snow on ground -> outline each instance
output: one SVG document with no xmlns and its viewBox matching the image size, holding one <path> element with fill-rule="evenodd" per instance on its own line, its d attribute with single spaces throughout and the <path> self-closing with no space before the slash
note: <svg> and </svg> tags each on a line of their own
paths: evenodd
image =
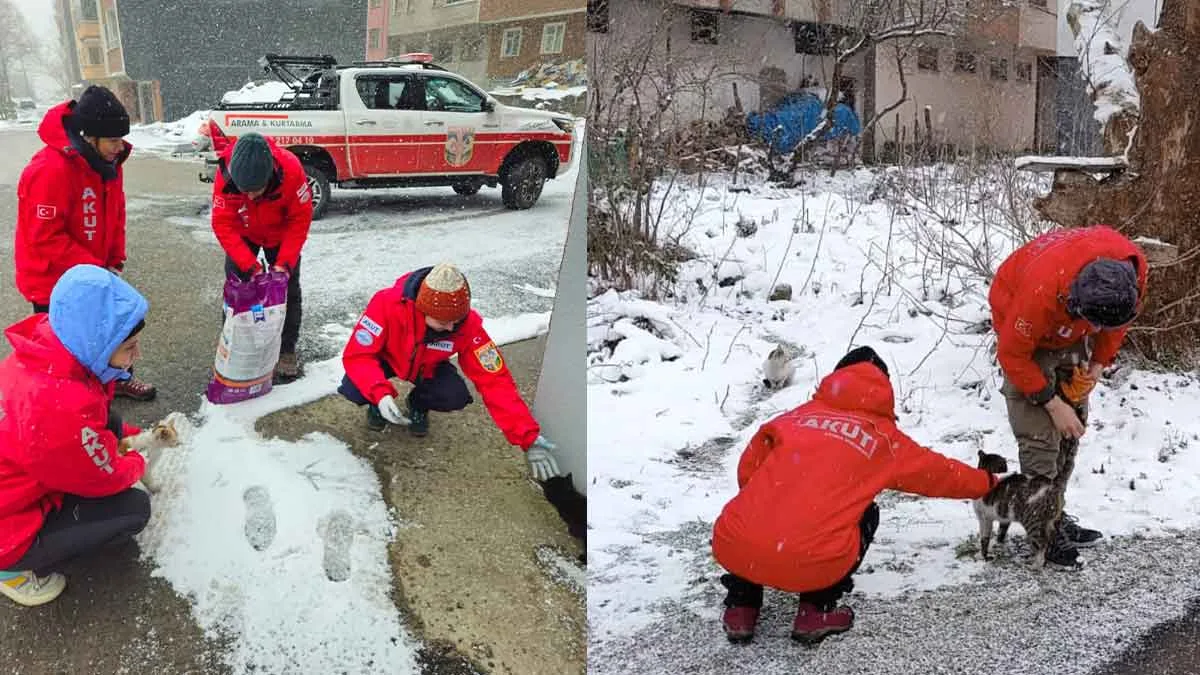
<svg viewBox="0 0 1200 675">
<path fill-rule="evenodd" d="M 809 399 L 817 384 L 851 345 L 872 345 L 890 365 L 902 430 L 940 452 L 973 463 L 977 449 L 1003 454 L 1017 467 L 987 327 L 986 281 L 971 267 L 993 269 L 1018 242 L 991 204 L 1006 191 L 1004 181 L 959 175 L 962 170 L 940 167 L 925 171 L 909 190 L 897 190 L 897 172 L 860 171 L 814 177 L 802 188 L 787 191 L 756 185 L 749 194 L 729 194 L 722 185 L 678 188 L 669 197 L 665 226 L 700 257 L 683 265 L 673 299 L 662 305 L 609 291 L 589 306 L 589 420 L 589 462 L 594 502 L 606 505 L 590 514 L 589 584 L 590 668 L 600 672 L 723 672 L 740 666 L 719 633 L 720 589 L 709 545 L 712 522 L 736 490 L 736 461 L 758 424 Z M 1094 392 L 1091 424 L 1068 490 L 1068 510 L 1111 536 L 1159 539 L 1200 524 L 1200 456 L 1188 450 L 1200 440 L 1200 419 L 1180 412 L 1200 406 L 1200 384 L 1191 376 L 1145 372 L 1122 366 Z M 968 501 L 920 499 L 885 492 L 881 528 L 858 577 L 855 597 L 879 619 L 822 650 L 820 662 L 835 672 L 907 672 L 898 665 L 864 666 L 863 655 L 883 653 L 906 633 L 887 619 L 888 612 L 911 615 L 913 599 L 950 598 L 969 607 L 974 590 L 999 578 L 1039 612 L 1037 588 L 1053 583 L 1071 598 L 1081 587 L 1112 587 L 1108 577 L 1036 576 L 1021 561 L 1020 531 L 998 562 L 984 563 L 973 555 L 976 526 Z M 779 392 L 763 392 L 761 365 L 770 349 L 782 342 L 798 355 L 793 383 Z M 680 649 L 639 650 L 636 668 L 627 660 L 631 644 L 679 642 Z M 1148 611 L 1120 626 L 1125 634 L 1145 629 L 1155 617 Z M 792 301 L 766 299 L 775 283 L 792 286 Z M 1002 595 L 982 612 L 1008 612 L 1018 601 Z M 1107 567 L 1117 555 L 1100 549 L 1081 558 Z M 795 663 L 756 658 L 765 669 L 794 672 Z M 791 620 L 776 615 L 775 636 Z M 1181 604 L 1163 604 L 1155 612 L 1180 611 Z M 775 655 L 789 660 L 795 652 L 782 647 Z M 1130 593 L 1145 589 L 1141 583 L 1120 587 Z M 981 645 L 960 633 L 959 645 Z"/>
<path fill-rule="evenodd" d="M 305 379 L 278 388 L 261 398 L 230 406 L 202 405 L 197 426 L 184 430 L 182 446 L 168 451 L 154 471 L 162 486 L 154 498 L 154 517 L 140 539 L 143 552 L 175 590 L 191 600 L 197 623 L 213 637 L 233 641 L 223 656 L 234 673 L 286 672 L 416 673 L 415 642 L 400 620 L 390 595 L 392 582 L 386 549 L 396 527 L 403 527 L 403 514 L 389 513 L 370 463 L 353 455 L 344 443 L 325 433 L 312 433 L 295 442 L 261 437 L 254 429 L 257 418 L 334 393 L 342 375 L 340 357 L 307 365 Z M 485 319 L 485 327 L 499 345 L 534 337 L 548 330 L 549 313 Z M 323 335 L 340 347 L 350 335 L 347 326 L 327 325 Z"/>
</svg>

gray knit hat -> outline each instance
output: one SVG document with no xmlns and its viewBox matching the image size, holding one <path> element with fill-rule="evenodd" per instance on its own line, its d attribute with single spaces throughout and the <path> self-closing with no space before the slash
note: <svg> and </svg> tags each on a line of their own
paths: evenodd
<svg viewBox="0 0 1200 675">
<path fill-rule="evenodd" d="M 251 192 L 266 188 L 273 174 L 275 167 L 270 147 L 263 136 L 253 131 L 238 138 L 234 146 L 228 166 L 229 177 L 241 192 Z"/>
<path fill-rule="evenodd" d="M 1101 258 L 1085 266 L 1080 272 L 1072 284 L 1068 301 L 1068 309 L 1073 315 L 1080 316 L 1098 326 L 1111 328 L 1121 326 L 1129 322 L 1136 316 L 1139 289 L 1137 272 L 1132 262 Z"/>
</svg>

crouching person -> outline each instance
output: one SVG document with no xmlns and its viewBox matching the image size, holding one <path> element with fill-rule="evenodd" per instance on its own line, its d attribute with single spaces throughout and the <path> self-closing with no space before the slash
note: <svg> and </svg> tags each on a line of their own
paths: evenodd
<svg viewBox="0 0 1200 675">
<path fill-rule="evenodd" d="M 399 278 L 393 287 L 376 292 L 360 318 L 343 353 L 344 377 L 338 391 L 354 404 L 367 406 L 367 427 L 382 432 L 388 423 L 404 426 L 416 437 L 428 434 L 429 411 L 450 412 L 463 409 L 473 401 L 465 381 L 449 359 L 459 354 L 459 367 L 474 384 L 492 418 L 510 443 L 524 449 L 532 474 L 541 482 L 560 474 L 554 454 L 557 447 L 540 433 L 540 428 L 522 398 L 498 348 L 484 329 L 482 317 L 470 307 L 470 290 L 464 275 L 453 265 L 442 264 L 413 271 Z M 401 405 L 399 392 L 388 378 L 398 377 L 414 385 Z"/>
<path fill-rule="evenodd" d="M 145 457 L 137 451 L 120 452 L 118 439 L 140 433 L 111 413 L 109 407 L 115 383 L 129 377 L 129 370 L 140 355 L 138 338 L 149 303 L 125 281 L 97 265 L 76 265 L 62 275 L 50 294 L 48 314 L 34 314 L 5 330 L 13 352 L 0 363 L 0 592 L 20 604 L 31 606 L 53 601 L 65 588 L 65 577 L 53 570 L 70 559 L 131 537 L 143 529 L 151 515 L 148 493 L 132 487 L 147 470 Z"/>
<path fill-rule="evenodd" d="M 724 507 L 714 526 L 712 546 L 716 561 L 729 572 L 720 579 L 727 590 L 723 626 L 729 640 L 748 643 L 753 637 L 766 586 L 799 594 L 799 607 L 793 623 L 792 638 L 809 645 L 853 627 L 854 610 L 838 604 L 843 595 L 853 589 L 853 579 L 879 524 L 879 509 L 873 501 L 885 488 L 933 497 L 972 499 L 983 497 L 996 482 L 994 475 L 920 446 L 896 428 L 893 393 L 885 363 L 870 347 L 861 347 L 845 354 L 832 373 L 825 377 L 811 401 L 762 425 L 738 463 L 739 493 Z"/>
</svg>

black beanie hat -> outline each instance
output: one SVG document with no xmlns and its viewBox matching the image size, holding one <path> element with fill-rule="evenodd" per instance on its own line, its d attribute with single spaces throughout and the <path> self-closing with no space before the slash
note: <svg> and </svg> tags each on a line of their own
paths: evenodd
<svg viewBox="0 0 1200 675">
<path fill-rule="evenodd" d="M 1133 264 L 1127 261 L 1101 258 L 1085 266 L 1072 283 L 1068 300 L 1068 310 L 1073 314 L 1084 318 L 1093 324 L 1103 327 L 1114 328 L 1130 322 L 1136 315 L 1138 296 L 1138 276 Z"/>
<path fill-rule="evenodd" d="M 275 170 L 274 162 L 269 145 L 263 136 L 251 131 L 237 139 L 232 152 L 228 166 L 228 175 L 240 192 L 250 192 L 266 188 Z"/>
<path fill-rule="evenodd" d="M 872 348 L 868 346 L 863 346 L 854 349 L 847 353 L 835 366 L 835 370 L 850 366 L 859 363 L 868 362 L 874 365 L 883 372 L 884 376 L 891 377 L 886 364 Z"/>
<path fill-rule="evenodd" d="M 80 96 L 73 109 L 75 127 L 86 136 L 102 138 L 122 138 L 130 133 L 130 120 L 126 109 L 113 92 L 102 86 L 93 85 L 88 87 Z"/>
</svg>

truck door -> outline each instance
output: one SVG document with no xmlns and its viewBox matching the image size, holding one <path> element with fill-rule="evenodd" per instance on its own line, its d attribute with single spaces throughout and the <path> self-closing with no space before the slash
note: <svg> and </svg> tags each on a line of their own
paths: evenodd
<svg viewBox="0 0 1200 675">
<path fill-rule="evenodd" d="M 418 170 L 420 147 L 425 131 L 422 121 L 423 102 L 418 95 L 419 84 L 411 74 L 380 74 L 364 73 L 356 76 L 354 84 L 358 95 L 357 100 L 346 101 L 347 144 L 354 174 L 360 177 L 380 177 L 414 173 Z"/>
<path fill-rule="evenodd" d="M 421 162 L 423 171 L 445 174 L 464 173 L 474 174 L 495 172 L 508 149 L 515 145 L 515 141 L 501 138 L 499 114 L 483 110 L 486 99 L 482 93 L 455 78 L 423 73 L 425 106 L 424 123 L 432 133 Z"/>
</svg>

